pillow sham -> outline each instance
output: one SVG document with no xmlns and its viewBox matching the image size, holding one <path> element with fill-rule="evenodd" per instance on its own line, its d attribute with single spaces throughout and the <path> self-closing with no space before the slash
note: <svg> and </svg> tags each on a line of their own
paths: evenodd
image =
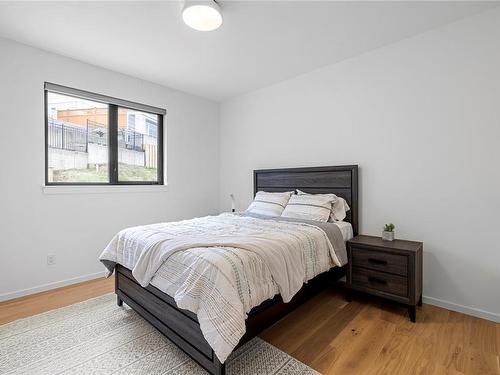
<svg viewBox="0 0 500 375">
<path fill-rule="evenodd" d="M 285 208 L 293 192 L 286 192 L 272 193 L 270 192 L 258 191 L 253 201 L 247 209 L 246 212 L 263 215 L 270 216 L 280 216 Z"/>
<path fill-rule="evenodd" d="M 335 198 L 335 196 L 303 194 L 301 195 L 292 195 L 281 215 L 282 217 L 313 220 L 323 222 L 327 222 L 331 214 L 332 204 Z"/>
<path fill-rule="evenodd" d="M 298 190 L 297 191 L 297 195 L 307 195 L 324 196 L 333 197 L 334 199 L 332 207 L 329 221 L 343 221 L 347 214 L 346 214 L 350 209 L 345 199 L 339 197 L 334 194 L 311 194 Z"/>
<path fill-rule="evenodd" d="M 337 201 L 333 203 L 331 218 L 335 221 L 342 221 L 346 218 L 347 214 L 347 213 L 350 209 L 345 199 L 342 198 L 337 196 Z"/>
</svg>

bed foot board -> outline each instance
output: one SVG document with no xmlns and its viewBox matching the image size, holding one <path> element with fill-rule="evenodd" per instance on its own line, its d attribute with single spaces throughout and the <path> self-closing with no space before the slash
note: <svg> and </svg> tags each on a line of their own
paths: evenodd
<svg viewBox="0 0 500 375">
<path fill-rule="evenodd" d="M 212 375 L 226 375 L 226 364 L 220 362 L 212 349 L 203 336 L 196 317 L 193 313 L 178 308 L 172 298 L 151 285 L 145 288 L 141 287 L 133 277 L 130 271 L 118 264 L 115 275 L 116 285 L 117 303 L 120 307 L 124 302 L 151 324 Z M 332 280 L 337 280 L 344 275 L 346 267 L 340 267 L 318 276 L 304 287 L 294 298 L 290 303 L 282 303 L 279 296 L 254 309 L 250 313 L 246 323 L 246 333 L 242 338 L 238 346 L 242 345 L 296 308 L 319 291 L 330 285 Z"/>
<path fill-rule="evenodd" d="M 117 304 L 120 306 L 125 303 L 168 338 L 202 367 L 212 375 L 225 375 L 225 364 L 220 362 L 212 349 L 204 338 L 195 315 L 187 311 L 179 309 L 175 306 L 175 302 L 172 298 L 151 286 L 144 288 L 139 285 L 133 277 L 130 271 L 121 266 L 116 267 L 116 286 Z"/>
</svg>

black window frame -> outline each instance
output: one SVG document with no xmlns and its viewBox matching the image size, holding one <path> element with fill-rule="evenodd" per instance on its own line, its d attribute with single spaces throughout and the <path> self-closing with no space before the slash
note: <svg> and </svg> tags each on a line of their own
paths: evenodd
<svg viewBox="0 0 500 375">
<path fill-rule="evenodd" d="M 44 82 L 44 121 L 45 179 L 45 186 L 112 186 L 135 185 L 164 185 L 164 118 L 166 115 L 166 110 L 164 109 L 116 98 L 87 91 L 72 88 L 47 82 Z M 48 178 L 49 177 L 48 156 L 49 149 L 48 128 L 48 92 L 60 94 L 106 104 L 108 108 L 108 182 L 50 182 Z M 118 176 L 118 112 L 120 108 L 140 111 L 156 115 L 158 120 L 157 151 L 157 181 L 119 181 Z"/>
</svg>

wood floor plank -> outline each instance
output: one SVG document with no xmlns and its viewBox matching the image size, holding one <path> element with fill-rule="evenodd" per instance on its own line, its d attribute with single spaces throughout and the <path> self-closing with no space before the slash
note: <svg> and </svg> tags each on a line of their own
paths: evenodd
<svg viewBox="0 0 500 375">
<path fill-rule="evenodd" d="M 351 303 L 345 305 L 334 314 L 330 313 L 326 320 L 322 322 L 318 320 L 315 321 L 315 326 L 312 333 L 300 340 L 300 345 L 293 350 L 287 352 L 304 363 L 312 363 L 316 357 L 325 357 L 325 353 L 330 351 L 330 345 L 340 332 L 344 331 L 348 325 L 353 325 L 352 319 L 356 317 L 361 309 L 363 309 L 363 305 L 359 303 Z"/>
<path fill-rule="evenodd" d="M 477 318 L 468 316 L 467 318 L 467 322 L 470 326 L 469 333 L 469 345 L 482 351 L 492 354 L 497 355 L 499 351 L 497 346 L 496 323 L 482 319 Z"/>
<path fill-rule="evenodd" d="M 500 324 L 496 324 L 496 328 L 497 346 L 497 355 L 499 355 L 500 357 Z"/>
<path fill-rule="evenodd" d="M 383 347 L 379 355 L 373 363 L 374 374 L 396 374 L 412 372 L 419 373 L 432 373 L 435 369 L 435 362 L 433 356 L 439 335 L 439 325 L 447 321 L 447 310 L 439 309 L 431 314 L 428 311 L 428 305 L 418 311 L 418 319 L 416 323 L 411 323 L 406 317 L 398 323 L 393 334 Z M 418 342 L 413 339 L 419 338 Z M 411 359 L 417 358 L 416 362 Z M 414 363 L 422 361 L 425 363 Z M 426 331 L 428 327 L 430 332 Z"/>
<path fill-rule="evenodd" d="M 384 345 L 391 337 L 395 329 L 395 325 L 377 318 L 369 321 L 366 329 L 357 336 L 352 345 L 349 346 L 349 350 L 344 351 L 339 359 L 335 362 L 333 366 L 328 369 L 328 374 L 357 374 L 361 375 L 371 373 L 373 363 L 380 353 Z"/>
<path fill-rule="evenodd" d="M 304 363 L 306 363 L 319 372 L 323 374 L 330 374 L 333 370 L 339 360 L 344 357 L 344 353 L 349 351 L 356 341 L 359 336 L 363 334 L 363 332 L 369 328 L 370 322 L 368 319 L 364 319 L 360 311 L 370 308 L 354 301 L 349 304 L 345 309 L 346 313 L 352 311 L 351 305 L 354 305 L 357 313 L 351 316 L 349 322 L 339 333 L 332 337 L 330 343 L 324 343 L 322 348 L 313 347 L 316 354 L 315 358 L 311 362 L 304 359 Z M 307 341 L 303 343 L 304 347 L 307 347 L 309 343 Z M 337 324 L 343 324 L 340 320 Z M 316 337 L 316 341 L 321 338 Z M 293 357 L 293 353 L 290 353 Z"/>
<path fill-rule="evenodd" d="M 500 369 L 499 365 L 498 356 L 487 352 L 482 351 L 472 347 L 468 347 L 464 352 L 465 360 L 465 369 L 464 373 L 469 374 L 500 375 Z"/>
<path fill-rule="evenodd" d="M 467 332 L 468 327 L 465 323 L 466 316 L 462 320 L 460 314 L 449 310 L 446 321 L 442 322 L 437 330 L 438 334 L 436 341 L 435 361 L 450 371 L 465 372 L 465 366 L 466 362 L 464 350 L 467 340 Z"/>
<path fill-rule="evenodd" d="M 274 345 L 282 350 L 289 352 L 295 351 L 310 335 L 314 334 L 314 331 L 319 328 L 317 322 L 324 322 L 348 303 L 338 298 L 332 297 L 326 293 L 322 293 L 312 299 L 306 304 L 300 307 L 289 315 L 287 320 L 282 320 L 276 324 L 274 329 L 268 329 L 261 334 L 261 338 L 265 340 L 271 340 L 275 343 Z M 311 319 L 305 320 L 301 318 L 306 314 Z M 290 336 L 300 338 L 300 340 L 290 340 Z"/>
<path fill-rule="evenodd" d="M 369 297 L 357 297 L 351 303 L 346 302 L 341 291 L 332 288 L 321 293 L 263 333 L 262 338 L 325 375 L 395 375 L 500 375 L 500 324 L 429 305 L 418 308 L 416 324 L 409 321 L 405 307 Z M 99 279 L 0 303 L 0 324 L 68 305 L 111 292 L 114 287 L 114 279 Z"/>
<path fill-rule="evenodd" d="M 452 369 L 448 369 L 445 367 L 440 365 L 436 365 L 435 369 L 433 373 L 429 373 L 429 375 L 465 375 L 465 374 Z"/>
</svg>

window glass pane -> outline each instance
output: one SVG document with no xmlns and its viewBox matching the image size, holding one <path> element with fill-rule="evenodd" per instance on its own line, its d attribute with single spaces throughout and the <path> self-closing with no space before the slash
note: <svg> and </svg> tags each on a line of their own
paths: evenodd
<svg viewBox="0 0 500 375">
<path fill-rule="evenodd" d="M 47 110 L 48 168 L 48 182 L 81 183 L 109 183 L 108 166 L 108 105 L 65 95 L 47 92 Z"/>
<path fill-rule="evenodd" d="M 150 181 L 154 182 L 158 181 L 157 167 L 158 163 L 158 115 L 124 108 L 119 108 L 118 113 L 118 182 Z"/>
</svg>

